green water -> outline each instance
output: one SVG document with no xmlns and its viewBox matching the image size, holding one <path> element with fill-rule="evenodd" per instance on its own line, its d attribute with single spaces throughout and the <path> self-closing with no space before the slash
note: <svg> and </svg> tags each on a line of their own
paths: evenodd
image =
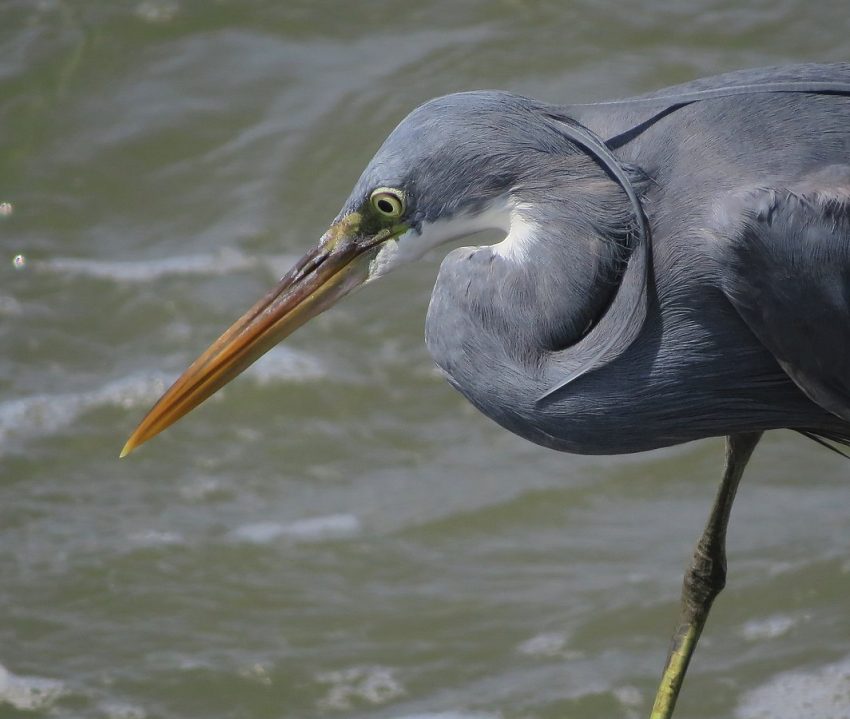
<svg viewBox="0 0 850 719">
<path fill-rule="evenodd" d="M 365 290 L 303 329 L 204 407 L 125 461 L 116 460 L 126 436 L 164 386 L 318 238 L 384 135 L 417 102 L 457 89 L 499 87 L 558 102 L 599 100 L 739 67 L 850 57 L 850 15 L 845 2 L 647 2 L 399 2 L 116 0 L 5 0 L 0 6 L 0 201 L 9 203 L 0 231 L 0 717 L 265 719 L 270 718 L 624 719 L 647 716 L 675 617 L 682 571 L 716 489 L 723 443 L 714 440 L 633 457 L 593 458 L 561 455 L 526 444 L 482 418 L 436 375 L 422 341 L 423 316 L 440 257 L 431 258 Z M 680 717 L 850 718 L 850 472 L 847 462 L 786 431 L 767 436 L 745 478 L 731 522 L 729 587 L 718 601 L 680 701 Z"/>
</svg>

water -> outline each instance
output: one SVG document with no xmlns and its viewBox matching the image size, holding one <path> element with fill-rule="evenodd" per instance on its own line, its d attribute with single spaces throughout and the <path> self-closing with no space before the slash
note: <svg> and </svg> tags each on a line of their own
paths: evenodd
<svg viewBox="0 0 850 719">
<path fill-rule="evenodd" d="M 615 2 L 371 3 L 151 0 L 119 2 L 23 0 L 0 6 L 0 595 L 0 717 L 207 718 L 544 719 L 646 716 L 677 609 L 680 576 L 717 484 L 722 443 L 714 440 L 633 457 L 594 458 L 560 455 L 523 443 L 479 416 L 435 374 L 422 342 L 423 317 L 439 256 L 370 287 L 302 330 L 214 400 L 127 460 L 116 460 L 127 433 L 170 380 L 320 235 L 378 143 L 407 110 L 428 97 L 464 88 L 501 87 L 557 102 L 602 99 L 738 67 L 850 57 L 850 19 L 844 2 L 728 2 L 644 3 L 638 12 Z M 847 717 L 850 700 L 850 486 L 847 462 L 788 432 L 775 432 L 760 447 L 736 503 L 730 534 L 730 584 L 715 608 L 679 706 L 685 717 Z"/>
</svg>

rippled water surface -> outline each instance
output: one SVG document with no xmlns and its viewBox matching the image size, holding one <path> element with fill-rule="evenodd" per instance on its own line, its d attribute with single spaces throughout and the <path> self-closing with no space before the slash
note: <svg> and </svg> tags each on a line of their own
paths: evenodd
<svg viewBox="0 0 850 719">
<path fill-rule="evenodd" d="M 429 97 L 460 89 L 495 86 L 558 102 L 599 100 L 739 67 L 850 57 L 850 15 L 845 2 L 608 2 L 395 2 L 175 0 L 5 0 L 0 12 L 0 204 L 0 310 L 0 717 L 496 719 L 629 718 L 647 715 L 677 609 L 680 576 L 716 489 L 723 442 L 712 440 L 638 456 L 601 458 L 565 456 L 526 444 L 481 417 L 436 375 L 422 341 L 423 318 L 439 257 L 428 259 L 366 289 L 295 335 L 207 405 L 127 460 L 116 460 L 126 435 L 168 382 L 322 233 L 380 140 L 409 109 Z M 730 532 L 730 584 L 715 608 L 679 706 L 681 717 L 850 718 L 850 470 L 846 461 L 789 432 L 775 432 L 761 446 L 741 489 Z"/>
</svg>

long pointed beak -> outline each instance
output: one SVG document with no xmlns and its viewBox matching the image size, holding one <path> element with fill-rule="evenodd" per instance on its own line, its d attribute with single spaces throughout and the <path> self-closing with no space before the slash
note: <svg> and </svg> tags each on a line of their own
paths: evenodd
<svg viewBox="0 0 850 719">
<path fill-rule="evenodd" d="M 269 350 L 299 327 L 360 285 L 368 278 L 368 265 L 380 248 L 380 244 L 392 236 L 385 232 L 371 238 L 354 238 L 352 223 L 344 219 L 331 228 L 316 248 L 306 253 L 272 290 L 239 319 L 204 352 L 192 364 L 161 397 L 130 436 L 121 452 L 121 458 L 178 420 L 237 376 Z"/>
</svg>

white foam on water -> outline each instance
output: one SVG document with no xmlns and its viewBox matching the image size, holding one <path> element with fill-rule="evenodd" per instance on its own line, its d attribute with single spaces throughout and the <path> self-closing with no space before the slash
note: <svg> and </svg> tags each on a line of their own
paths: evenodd
<svg viewBox="0 0 850 719">
<path fill-rule="evenodd" d="M 630 685 L 626 685 L 614 689 L 612 692 L 616 699 L 626 708 L 635 708 L 640 707 L 643 701 L 643 694 L 637 687 Z"/>
<path fill-rule="evenodd" d="M 12 442 L 53 433 L 69 425 L 82 413 L 92 408 L 102 406 L 116 406 L 124 408 L 133 408 L 150 404 L 163 392 L 167 385 L 165 375 L 157 373 L 141 376 L 133 376 L 111 382 L 99 388 L 86 392 L 59 394 L 37 394 L 0 403 L 0 453 Z"/>
<path fill-rule="evenodd" d="M 748 641 L 758 641 L 776 638 L 785 634 L 798 624 L 800 620 L 786 615 L 774 615 L 765 619 L 749 621 L 744 624 L 740 629 L 740 633 L 743 638 Z"/>
<path fill-rule="evenodd" d="M 784 575 L 798 571 L 808 566 L 807 562 L 803 560 L 793 562 L 789 561 L 781 561 L 773 562 L 768 569 L 769 576 L 779 576 Z"/>
<path fill-rule="evenodd" d="M 154 259 L 127 261 L 102 260 L 86 258 L 66 258 L 58 257 L 34 261 L 30 264 L 33 270 L 66 276 L 71 275 L 128 282 L 147 282 L 169 276 L 197 275 L 216 276 L 263 265 L 265 260 L 264 256 L 250 256 L 232 248 L 225 248 L 215 253 L 177 256 L 171 256 Z"/>
<path fill-rule="evenodd" d="M 110 702 L 99 705 L 103 715 L 107 719 L 146 719 L 147 715 L 143 708 L 129 703 Z"/>
<path fill-rule="evenodd" d="M 444 711 L 446 712 L 425 713 L 421 713 L 405 715 L 399 717 L 396 719 L 500 719 L 500 715 L 484 712 Z"/>
<path fill-rule="evenodd" d="M 735 714 L 738 719 L 826 719 L 850 719 L 850 655 L 844 659 L 812 671 L 791 671 L 778 674 L 761 686 L 747 693 L 737 708 Z"/>
<path fill-rule="evenodd" d="M 259 662 L 257 662 L 239 670 L 239 675 L 244 678 L 265 686 L 272 686 L 272 680 L 268 666 Z"/>
<path fill-rule="evenodd" d="M 397 679 L 392 668 L 377 666 L 358 666 L 341 670 L 318 673 L 315 678 L 318 683 L 330 685 L 327 694 L 317 702 L 320 709 L 345 711 L 353 709 L 358 703 L 362 704 L 381 705 L 405 695 L 405 689 Z"/>
<path fill-rule="evenodd" d="M 550 633 L 541 633 L 523 642 L 517 646 L 517 651 L 522 654 L 535 657 L 541 657 L 578 658 L 581 653 L 568 649 L 568 638 L 564 633 L 552 632 Z"/>
<path fill-rule="evenodd" d="M 163 531 L 150 529 L 137 532 L 130 534 L 128 538 L 133 546 L 145 548 L 181 545 L 185 543 L 185 538 L 180 534 L 176 532 Z"/>
<path fill-rule="evenodd" d="M 353 537 L 361 531 L 361 522 L 354 514 L 333 514 L 303 519 L 288 523 L 267 521 L 248 524 L 239 527 L 230 532 L 228 536 L 233 541 L 261 544 L 268 544 L 280 538 L 287 538 L 299 541 L 317 541 Z"/>
<path fill-rule="evenodd" d="M 48 709 L 65 691 L 64 685 L 61 681 L 39 677 L 15 675 L 0 664 L 0 708 L 5 703 L 17 709 L 25 711 L 40 711 Z"/>
<path fill-rule="evenodd" d="M 15 297 L 6 295 L 0 295 L 0 317 L 11 317 L 20 315 L 22 312 L 22 306 Z"/>
<path fill-rule="evenodd" d="M 144 0 L 133 9 L 133 14 L 140 19 L 149 23 L 166 23 L 172 20 L 177 14 L 180 8 L 178 4 L 169 0 Z"/>
<path fill-rule="evenodd" d="M 262 386 L 282 381 L 314 381 L 326 377 L 329 373 L 328 367 L 324 362 L 313 355 L 284 346 L 280 345 L 272 349 L 246 371 L 245 375 L 249 377 Z"/>
<path fill-rule="evenodd" d="M 230 539 L 235 541 L 259 544 L 264 544 L 272 542 L 283 534 L 285 525 L 275 522 L 259 522 L 241 526 L 231 531 L 228 535 Z"/>
<path fill-rule="evenodd" d="M 179 488 L 179 493 L 183 499 L 191 502 L 205 502 L 220 498 L 226 498 L 231 494 L 231 490 L 219 479 L 211 477 L 195 477 Z"/>
<path fill-rule="evenodd" d="M 157 372 L 135 375 L 110 382 L 91 391 L 57 394 L 38 394 L 0 402 L 0 455 L 14 442 L 55 433 L 74 422 L 81 414 L 96 407 L 115 406 L 127 409 L 147 409 L 165 390 L 176 377 Z M 326 367 L 310 355 L 284 347 L 278 347 L 271 351 L 268 357 L 247 371 L 246 375 L 261 385 L 279 381 L 310 381 L 327 376 Z"/>
</svg>

